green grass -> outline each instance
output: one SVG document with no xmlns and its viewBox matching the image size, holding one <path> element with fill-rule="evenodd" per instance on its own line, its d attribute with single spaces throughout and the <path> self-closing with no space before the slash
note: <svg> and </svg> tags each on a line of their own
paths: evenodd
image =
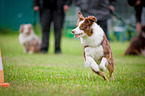
<svg viewBox="0 0 145 96">
<path fill-rule="evenodd" d="M 50 42 L 50 49 L 48 54 L 35 54 L 31 55 L 23 53 L 23 49 L 18 40 L 18 35 L 8 35 L 0 34 L 0 47 L 2 51 L 2 58 L 4 70 L 5 82 L 11 83 L 8 88 L 0 88 L 0 96 L 57 96 L 110 96 L 114 95 L 125 96 L 145 96 L 145 58 L 142 56 L 124 56 L 124 52 L 127 47 L 129 43 L 127 42 L 124 43 L 120 42 L 111 42 L 111 44 L 114 56 L 115 66 L 114 76 L 115 80 L 108 82 L 104 81 L 101 77 L 93 73 L 90 68 L 85 68 L 83 64 L 84 61 L 82 56 L 83 48 L 80 43 L 80 40 L 70 39 L 63 37 L 61 47 L 62 45 L 62 54 L 58 55 L 54 54 L 54 40 L 51 35 Z M 108 78 L 107 70 L 105 73 Z"/>
</svg>

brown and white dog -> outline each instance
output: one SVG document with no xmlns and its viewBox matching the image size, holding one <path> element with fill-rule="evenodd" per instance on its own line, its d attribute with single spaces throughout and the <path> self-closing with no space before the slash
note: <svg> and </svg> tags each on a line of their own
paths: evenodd
<svg viewBox="0 0 145 96">
<path fill-rule="evenodd" d="M 109 42 L 106 37 L 104 32 L 100 26 L 98 25 L 97 25 L 96 21 L 97 21 L 95 17 L 93 16 L 89 16 L 85 18 L 83 16 L 80 11 L 78 14 L 79 20 L 78 18 L 77 26 L 76 28 L 72 30 L 72 34 L 76 35 L 74 36 L 75 38 L 80 37 L 81 43 L 84 47 L 84 50 L 83 55 L 85 60 L 84 65 L 86 66 L 90 66 L 94 72 L 103 77 L 105 79 L 103 80 L 109 81 L 107 77 L 105 75 L 103 71 L 107 70 L 106 69 L 106 67 L 109 71 L 110 78 L 114 80 L 113 73 L 114 69 L 114 65 L 113 56 Z"/>
<path fill-rule="evenodd" d="M 20 34 L 19 35 L 19 41 L 22 46 L 23 44 L 24 50 L 24 52 L 27 53 L 31 54 L 34 53 L 40 52 L 41 44 L 41 42 L 39 38 L 37 38 L 39 37 L 35 35 L 33 28 L 31 24 L 22 24 L 19 29 Z"/>
<path fill-rule="evenodd" d="M 140 34 L 132 39 L 132 40 L 130 44 L 125 53 L 125 55 L 138 55 L 143 54 L 145 57 L 145 24 L 143 27 L 142 25 L 142 30 Z"/>
</svg>

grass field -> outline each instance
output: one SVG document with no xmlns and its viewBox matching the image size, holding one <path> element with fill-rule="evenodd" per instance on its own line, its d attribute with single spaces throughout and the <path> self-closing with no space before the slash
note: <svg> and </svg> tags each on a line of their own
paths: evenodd
<svg viewBox="0 0 145 96">
<path fill-rule="evenodd" d="M 0 34 L 0 47 L 2 51 L 2 58 L 4 70 L 5 82 L 10 83 L 10 87 L 6 88 L 0 88 L 0 96 L 113 96 L 145 96 L 145 58 L 142 56 L 124 56 L 124 52 L 127 47 L 129 43 L 127 42 L 124 43 L 120 42 L 111 42 L 111 44 L 114 56 L 115 66 L 114 76 L 115 80 L 109 82 L 109 83 L 105 81 L 100 77 L 92 72 L 90 68 L 85 68 L 83 64 L 84 61 L 82 56 L 83 48 L 81 45 L 79 40 L 70 39 L 63 37 L 62 42 L 62 54 L 58 55 L 54 54 L 54 41 L 52 36 L 50 39 L 50 49 L 48 54 L 35 54 L 31 55 L 25 54 L 24 55 L 22 46 L 18 43 L 18 35 L 8 35 Z M 107 71 L 104 73 L 109 76 Z"/>
</svg>

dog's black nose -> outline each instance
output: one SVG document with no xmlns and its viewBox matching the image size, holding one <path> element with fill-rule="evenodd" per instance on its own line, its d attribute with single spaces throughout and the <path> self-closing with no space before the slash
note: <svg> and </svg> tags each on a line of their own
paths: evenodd
<svg viewBox="0 0 145 96">
<path fill-rule="evenodd" d="M 76 31 L 72 30 L 72 34 L 76 33 L 74 32 Z"/>
</svg>

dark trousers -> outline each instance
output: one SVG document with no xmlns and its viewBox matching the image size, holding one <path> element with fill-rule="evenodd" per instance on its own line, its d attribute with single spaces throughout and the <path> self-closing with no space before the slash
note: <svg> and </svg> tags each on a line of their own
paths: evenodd
<svg viewBox="0 0 145 96">
<path fill-rule="evenodd" d="M 42 40 L 41 51 L 48 51 L 49 46 L 50 28 L 52 21 L 54 25 L 54 30 L 55 34 L 54 32 L 55 38 L 55 52 L 57 51 L 61 51 L 60 45 L 61 39 L 61 33 L 63 25 L 64 19 L 64 13 L 58 12 L 57 10 L 43 9 L 44 10 L 40 11 L 40 20 L 42 31 Z"/>
<path fill-rule="evenodd" d="M 101 21 L 97 21 L 97 24 L 100 25 L 100 26 L 103 30 L 108 40 L 109 40 L 108 30 L 107 25 L 107 20 L 103 20 Z"/>
</svg>

